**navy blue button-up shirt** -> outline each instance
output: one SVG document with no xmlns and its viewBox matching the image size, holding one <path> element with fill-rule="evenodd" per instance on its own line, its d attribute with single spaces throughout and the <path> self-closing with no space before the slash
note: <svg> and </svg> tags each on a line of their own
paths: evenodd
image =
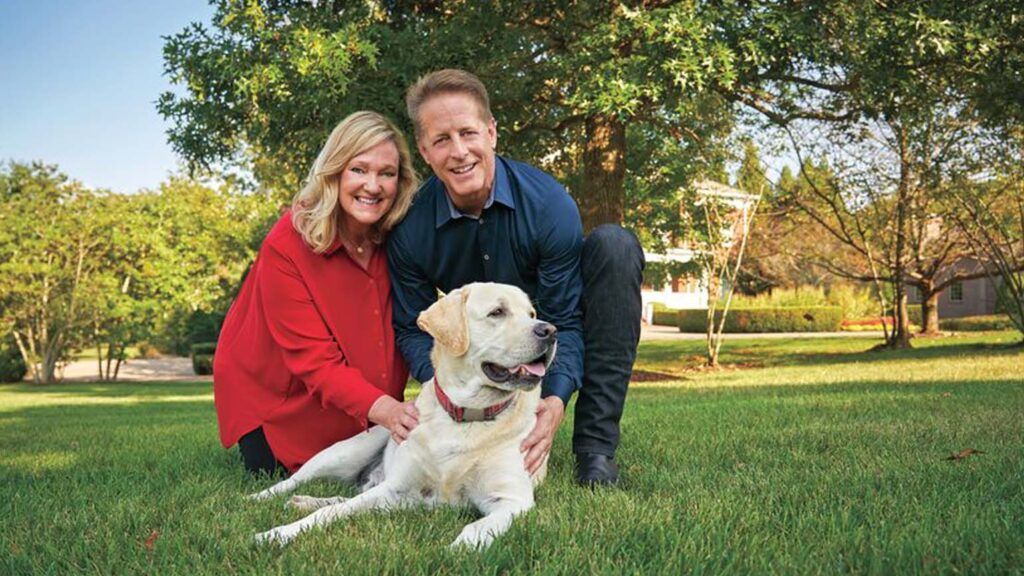
<svg viewBox="0 0 1024 576">
<path fill-rule="evenodd" d="M 405 219 L 390 233 L 387 246 L 393 298 L 393 319 L 398 345 L 416 379 L 422 382 L 434 376 L 429 357 L 433 339 L 416 326 L 417 315 L 437 300 L 437 289 L 445 293 L 472 282 L 497 282 L 515 285 L 524 290 L 535 304 L 539 318 L 557 326 L 558 353 L 542 384 L 542 396 L 557 395 L 566 403 L 582 383 L 583 357 L 580 257 L 583 241 L 582 226 L 577 206 L 563 187 L 553 178 L 535 167 L 497 156 L 491 198 L 477 220 L 453 211 L 442 182 L 434 175 L 423 184 Z"/>
</svg>

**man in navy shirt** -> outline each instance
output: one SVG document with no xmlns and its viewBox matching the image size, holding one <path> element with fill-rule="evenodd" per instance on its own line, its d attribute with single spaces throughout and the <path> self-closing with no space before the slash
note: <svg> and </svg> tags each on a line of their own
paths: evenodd
<svg viewBox="0 0 1024 576">
<path fill-rule="evenodd" d="M 578 389 L 573 447 L 577 460 L 577 479 L 582 485 L 615 484 L 619 478 L 614 458 L 619 439 L 619 424 L 639 337 L 640 295 L 643 255 L 635 236 L 616 225 L 600 225 L 584 240 L 578 208 L 563 187 L 543 170 L 496 155 L 497 133 L 485 87 L 475 76 L 460 70 L 442 70 L 423 77 L 406 92 L 408 112 L 414 124 L 418 149 L 435 174 L 422 186 L 404 221 L 391 232 L 388 247 L 397 341 L 414 377 L 423 383 L 434 375 L 429 356 L 433 339 L 416 326 L 417 315 L 436 301 L 438 288 L 445 293 L 473 281 L 503 282 L 521 287 L 534 301 L 539 318 L 557 326 L 558 354 L 542 383 L 542 398 L 536 426 L 524 442 L 525 463 L 531 474 L 545 461 L 571 395 Z"/>
</svg>

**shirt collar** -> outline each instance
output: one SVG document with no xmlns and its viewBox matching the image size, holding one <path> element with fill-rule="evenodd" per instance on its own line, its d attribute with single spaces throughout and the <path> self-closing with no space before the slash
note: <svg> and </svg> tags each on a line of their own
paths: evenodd
<svg viewBox="0 0 1024 576">
<path fill-rule="evenodd" d="M 504 161 L 501 157 L 496 155 L 495 160 L 495 176 L 489 196 L 484 206 L 484 210 L 488 209 L 497 202 L 514 210 L 515 206 L 512 196 L 508 176 L 504 166 Z M 437 195 L 436 208 L 435 228 L 439 228 L 450 221 L 462 218 L 479 219 L 461 212 L 456 207 L 449 196 L 442 181 L 436 180 L 442 191 Z"/>
</svg>

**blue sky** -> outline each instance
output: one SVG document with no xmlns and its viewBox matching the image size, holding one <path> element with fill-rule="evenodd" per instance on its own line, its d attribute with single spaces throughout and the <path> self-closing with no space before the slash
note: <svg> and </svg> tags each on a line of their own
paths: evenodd
<svg viewBox="0 0 1024 576">
<path fill-rule="evenodd" d="M 62 171 L 88 185 L 123 192 L 156 187 L 179 163 L 165 138 L 166 125 L 156 110 L 154 101 L 171 86 L 163 74 L 162 37 L 181 31 L 190 21 L 209 22 L 214 10 L 203 0 L 0 0 L 0 160 L 39 160 L 58 165 Z"/>
</svg>

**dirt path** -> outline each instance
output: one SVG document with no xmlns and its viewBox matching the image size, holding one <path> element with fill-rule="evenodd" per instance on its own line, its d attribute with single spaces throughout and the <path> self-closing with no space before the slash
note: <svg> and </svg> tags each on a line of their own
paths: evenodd
<svg viewBox="0 0 1024 576">
<path fill-rule="evenodd" d="M 190 358 L 169 356 L 151 359 L 132 359 L 122 364 L 118 376 L 118 381 L 212 381 L 212 376 L 199 376 L 194 374 Z M 98 381 L 98 369 L 96 360 L 81 360 L 69 363 L 64 370 L 64 381 Z"/>
</svg>

